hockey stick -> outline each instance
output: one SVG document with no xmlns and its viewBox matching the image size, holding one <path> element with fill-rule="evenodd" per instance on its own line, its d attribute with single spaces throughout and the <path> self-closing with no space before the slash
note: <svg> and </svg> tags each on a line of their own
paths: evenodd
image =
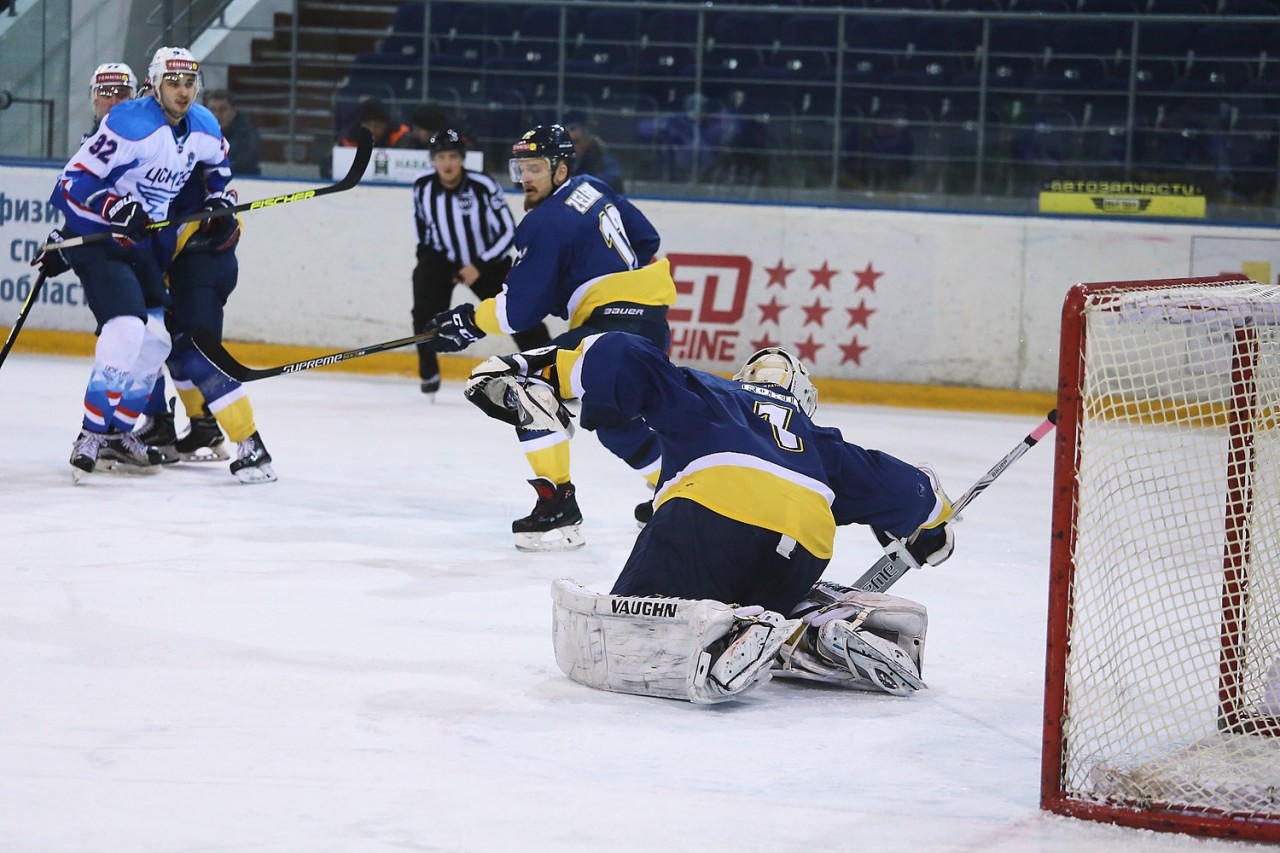
<svg viewBox="0 0 1280 853">
<path fill-rule="evenodd" d="M 962 510 L 989 486 L 1010 466 L 1053 429 L 1057 419 L 1057 412 L 1054 408 L 1045 419 L 953 504 L 952 519 L 957 521 Z M 873 592 L 883 592 L 903 576 L 913 565 L 898 552 L 883 556 L 851 586 L 858 589 Z"/>
<path fill-rule="evenodd" d="M 154 232 L 170 226 L 205 221 L 249 211 L 291 203 L 349 190 L 358 184 L 370 161 L 373 147 L 372 135 L 367 129 L 358 128 L 359 140 L 349 172 L 337 183 L 315 189 L 302 190 L 212 210 L 201 210 L 174 220 L 165 220 L 148 223 L 147 231 Z M 45 244 L 40 251 L 72 248 L 101 241 L 114 236 L 116 232 L 106 231 L 70 238 L 58 243 Z"/>
<path fill-rule="evenodd" d="M 46 279 L 45 273 L 41 272 L 37 277 L 31 288 L 28 296 L 24 303 L 0 353 L 0 366 L 2 366 L 14 344 L 19 333 L 36 301 Z"/>
<path fill-rule="evenodd" d="M 343 361 L 425 342 L 434 339 L 438 334 L 434 330 L 410 337 L 370 345 L 360 348 L 267 368 L 251 368 L 239 362 L 228 352 L 220 341 L 204 329 L 197 329 L 191 334 L 194 344 L 214 366 L 233 380 L 243 383 L 335 364 Z"/>
</svg>

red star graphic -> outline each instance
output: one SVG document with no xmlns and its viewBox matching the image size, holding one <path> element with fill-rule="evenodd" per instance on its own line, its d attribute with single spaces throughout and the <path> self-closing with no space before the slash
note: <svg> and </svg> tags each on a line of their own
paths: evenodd
<svg viewBox="0 0 1280 853">
<path fill-rule="evenodd" d="M 871 262 L 869 262 L 863 271 L 855 271 L 854 274 L 858 282 L 855 288 L 855 292 L 864 289 L 868 289 L 875 293 L 875 281 L 885 273 L 874 271 Z"/>
<path fill-rule="evenodd" d="M 778 324 L 780 321 L 780 313 L 788 307 L 777 303 L 776 295 L 771 297 L 770 303 L 762 304 L 757 306 L 762 313 L 760 323 L 771 322 Z"/>
<path fill-rule="evenodd" d="M 753 351 L 779 345 L 779 341 L 774 340 L 770 338 L 767 331 L 762 338 L 751 342 L 751 346 L 753 347 Z"/>
<path fill-rule="evenodd" d="M 809 271 L 813 278 L 811 289 L 816 289 L 819 287 L 824 287 L 830 291 L 831 289 L 831 280 L 839 272 L 829 268 L 828 263 L 825 259 L 822 265 L 819 269 L 811 269 Z"/>
<path fill-rule="evenodd" d="M 849 308 L 845 309 L 850 316 L 849 329 L 861 324 L 862 328 L 868 328 L 868 319 L 871 314 L 876 313 L 874 309 L 867 308 L 865 299 L 860 301 L 859 305 L 855 308 Z"/>
<path fill-rule="evenodd" d="M 771 268 L 764 268 L 769 275 L 769 279 L 765 287 L 770 287 L 776 284 L 781 287 L 786 288 L 786 278 L 796 269 L 785 267 L 784 262 L 781 258 L 775 267 Z"/>
<path fill-rule="evenodd" d="M 861 355 L 870 348 L 860 344 L 856 334 L 848 345 L 839 345 L 843 355 L 841 361 L 841 365 L 852 362 L 856 365 L 861 366 Z"/>
<path fill-rule="evenodd" d="M 815 299 L 814 304 L 807 306 L 801 306 L 805 314 L 805 320 L 803 325 L 815 324 L 822 328 L 825 314 L 832 309 L 823 305 L 819 299 Z"/>
<path fill-rule="evenodd" d="M 813 363 L 816 359 L 818 350 L 822 348 L 825 344 L 815 342 L 811 332 L 806 341 L 800 341 L 795 344 L 798 358 L 811 368 Z"/>
</svg>

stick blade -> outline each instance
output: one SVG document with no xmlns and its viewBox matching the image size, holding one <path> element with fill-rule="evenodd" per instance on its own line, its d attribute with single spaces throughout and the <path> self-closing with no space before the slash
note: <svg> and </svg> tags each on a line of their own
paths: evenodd
<svg viewBox="0 0 1280 853">
<path fill-rule="evenodd" d="M 358 184 L 367 169 L 372 156 L 373 144 L 373 138 L 371 132 L 366 128 L 360 127 L 356 128 L 357 135 L 357 147 L 350 167 L 346 175 L 330 189 L 335 192 L 346 190 Z"/>
<path fill-rule="evenodd" d="M 250 380 L 253 371 L 237 361 L 226 349 L 218 338 L 207 329 L 203 328 L 198 328 L 192 332 L 192 340 L 197 349 L 220 371 L 233 380 L 242 383 Z"/>
</svg>

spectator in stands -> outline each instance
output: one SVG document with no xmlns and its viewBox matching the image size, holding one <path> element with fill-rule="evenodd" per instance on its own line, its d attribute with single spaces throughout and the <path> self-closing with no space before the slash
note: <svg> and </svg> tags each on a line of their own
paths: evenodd
<svg viewBox="0 0 1280 853">
<path fill-rule="evenodd" d="M 580 114 L 571 114 L 567 119 L 565 126 L 573 143 L 576 155 L 575 174 L 589 174 L 599 179 L 620 195 L 626 192 L 620 163 L 615 157 L 608 153 L 606 145 L 595 133 L 593 127 L 585 116 Z"/>
<path fill-rule="evenodd" d="M 226 90 L 211 90 L 204 97 L 205 106 L 214 114 L 229 145 L 229 158 L 234 175 L 261 175 L 260 156 L 260 140 L 258 131 L 247 115 L 239 111 L 231 94 Z"/>
<path fill-rule="evenodd" d="M 354 122 L 338 139 L 337 145 L 343 147 L 356 147 L 356 127 L 363 127 L 369 130 L 373 137 L 375 148 L 394 148 L 411 130 L 404 124 L 394 125 L 386 105 L 380 100 L 375 98 L 369 98 L 360 102 Z"/>
<path fill-rule="evenodd" d="M 684 99 L 682 111 L 669 113 L 652 120 L 642 121 L 637 128 L 637 137 L 640 141 L 653 143 L 657 149 L 656 172 L 660 180 L 681 181 L 705 177 L 738 133 L 739 119 L 727 106 L 699 94 L 691 94 Z"/>
<path fill-rule="evenodd" d="M 410 132 L 402 137 L 396 145 L 397 148 L 406 149 L 429 150 L 432 137 L 437 133 L 450 128 L 450 121 L 443 107 L 432 100 L 421 104 L 414 110 L 410 118 Z"/>
</svg>

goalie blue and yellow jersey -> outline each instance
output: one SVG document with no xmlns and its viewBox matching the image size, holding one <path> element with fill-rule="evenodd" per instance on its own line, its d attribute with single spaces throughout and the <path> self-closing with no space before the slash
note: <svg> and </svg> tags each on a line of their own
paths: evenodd
<svg viewBox="0 0 1280 853">
<path fill-rule="evenodd" d="M 567 320 L 571 329 L 584 325 L 593 312 L 602 306 L 619 303 L 643 306 L 669 306 L 675 304 L 675 287 L 665 260 L 652 264 L 661 240 L 655 228 L 636 207 L 594 177 L 582 175 L 569 179 L 521 220 L 514 235 L 515 262 L 499 295 L 481 302 L 476 311 L 476 324 L 488 334 L 505 334 L 527 330 L 552 315 Z"/>
<path fill-rule="evenodd" d="M 846 442 L 838 429 L 816 426 L 801 410 L 795 398 L 781 386 L 740 382 L 672 364 L 664 354 L 643 338 L 617 331 L 586 338 L 578 350 L 561 350 L 556 365 L 560 394 L 641 417 L 660 436 L 662 469 L 654 507 L 674 498 L 690 499 L 723 516 L 790 536 L 818 558 L 831 558 L 836 525 L 863 523 L 901 538 L 910 535 L 934 514 L 937 501 L 926 473 L 892 455 Z"/>
<path fill-rule="evenodd" d="M 115 105 L 94 134 L 86 139 L 60 175 L 50 200 L 66 214 L 68 229 L 77 236 L 110 230 L 110 225 L 100 214 L 106 196 L 131 194 L 141 203 L 152 221 L 168 220 L 170 205 L 195 174 L 208 195 L 224 191 L 231 177 L 227 148 L 216 119 L 203 105 L 194 104 L 178 127 L 170 126 L 160 105 L 151 96 Z"/>
</svg>

